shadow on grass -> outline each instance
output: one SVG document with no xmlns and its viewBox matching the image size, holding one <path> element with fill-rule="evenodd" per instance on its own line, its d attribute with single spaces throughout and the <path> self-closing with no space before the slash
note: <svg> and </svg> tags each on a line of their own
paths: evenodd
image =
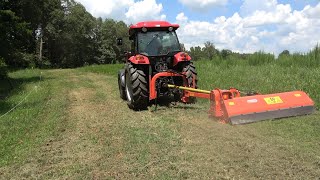
<svg viewBox="0 0 320 180">
<path fill-rule="evenodd" d="M 40 81 L 40 80 L 39 76 L 31 76 L 33 77 L 14 78 L 12 78 L 0 79 L 0 116 L 10 110 L 10 108 L 14 107 L 17 104 L 12 104 L 7 101 L 7 99 L 16 94 L 18 94 L 23 91 L 25 90 L 24 86 L 31 83 L 36 83 Z"/>
</svg>

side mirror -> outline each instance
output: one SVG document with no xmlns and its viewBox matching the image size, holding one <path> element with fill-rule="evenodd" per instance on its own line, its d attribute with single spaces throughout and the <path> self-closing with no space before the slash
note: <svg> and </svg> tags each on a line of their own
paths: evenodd
<svg viewBox="0 0 320 180">
<path fill-rule="evenodd" d="M 117 45 L 120 45 L 118 46 L 123 45 L 123 40 L 124 39 L 120 38 L 115 39 L 117 40 Z"/>
</svg>

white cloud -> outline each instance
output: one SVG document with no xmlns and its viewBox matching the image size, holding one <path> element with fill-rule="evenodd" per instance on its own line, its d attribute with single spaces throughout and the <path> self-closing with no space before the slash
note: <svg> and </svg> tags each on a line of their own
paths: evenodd
<svg viewBox="0 0 320 180">
<path fill-rule="evenodd" d="M 76 0 L 85 6 L 88 12 L 90 12 L 93 16 L 98 17 L 107 18 L 111 18 L 119 20 L 121 20 L 125 19 L 125 13 L 130 6 L 134 5 L 134 0 Z"/>
<path fill-rule="evenodd" d="M 179 0 L 182 4 L 193 10 L 198 11 L 205 11 L 210 9 L 214 7 L 226 5 L 228 1 L 229 0 Z"/>
<path fill-rule="evenodd" d="M 165 20 L 167 15 L 162 14 L 163 8 L 162 3 L 158 4 L 155 0 L 142 0 L 138 1 L 130 0 L 76 0 L 85 6 L 88 12 L 90 12 L 94 17 L 111 18 L 117 20 L 122 20 L 129 24 L 131 23 L 135 23 L 139 21 L 159 19 Z"/>
<path fill-rule="evenodd" d="M 274 10 L 274 9 L 277 5 L 277 0 L 244 0 L 244 1 L 241 7 L 240 6 L 240 11 L 241 15 L 250 15 L 256 11 L 270 11 Z"/>
<path fill-rule="evenodd" d="M 154 19 L 160 20 L 158 19 L 164 20 L 166 17 L 166 15 L 162 14 L 161 13 L 163 9 L 163 8 L 162 4 L 157 4 L 155 0 L 142 0 L 144 1 L 139 1 L 130 6 L 128 10 L 125 14 L 127 21 L 129 21 L 133 23 L 144 20 L 156 20 Z"/>
<path fill-rule="evenodd" d="M 245 18 L 244 19 L 245 26 L 257 26 L 271 24 L 275 24 L 286 23 L 286 18 L 290 17 L 291 13 L 291 6 L 289 5 L 285 5 L 279 4 L 281 5 L 277 5 L 272 11 L 256 11 L 251 15 Z"/>
<path fill-rule="evenodd" d="M 204 42 L 209 41 L 213 42 L 218 49 L 229 49 L 235 51 L 248 53 L 263 50 L 267 52 L 279 53 L 286 49 L 292 52 L 305 52 L 311 49 L 318 43 L 320 43 L 320 3 L 314 7 L 308 5 L 302 11 L 292 10 L 291 5 L 280 4 L 275 0 L 263 0 L 260 2 L 265 4 L 260 9 L 257 5 L 253 5 L 255 8 L 247 6 L 245 2 L 254 2 L 251 0 L 245 0 L 241 10 L 246 9 L 245 13 L 236 13 L 232 16 L 227 18 L 223 16 L 216 18 L 213 22 L 199 21 L 193 21 L 188 19 L 185 15 L 180 13 L 176 18 L 177 22 L 181 21 L 182 19 L 186 20 L 183 26 L 177 31 L 182 43 L 185 43 L 186 48 L 190 48 L 192 46 L 202 45 Z"/>
<path fill-rule="evenodd" d="M 183 12 L 181 13 L 180 13 L 176 16 L 176 20 L 180 23 L 184 23 L 188 21 L 188 16 L 187 18 Z"/>
<path fill-rule="evenodd" d="M 309 5 L 306 6 L 303 10 L 304 13 L 310 18 L 320 18 L 320 12 L 319 14 L 320 10 L 320 3 L 315 7 L 313 8 Z"/>
</svg>

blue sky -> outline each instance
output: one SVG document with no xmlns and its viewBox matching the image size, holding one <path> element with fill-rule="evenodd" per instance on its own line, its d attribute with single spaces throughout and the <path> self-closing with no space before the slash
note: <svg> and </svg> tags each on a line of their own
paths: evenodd
<svg viewBox="0 0 320 180">
<path fill-rule="evenodd" d="M 177 32 L 181 42 L 188 48 L 195 46 L 203 46 L 204 42 L 209 41 L 213 43 L 218 49 L 229 49 L 235 51 L 248 53 L 261 50 L 272 53 L 277 54 L 286 49 L 292 52 L 307 52 L 320 42 L 320 0 L 220 0 L 76 0 L 83 4 L 89 12 L 96 17 L 111 18 L 124 21 L 128 24 L 149 20 L 165 20 L 174 23 L 179 23 L 181 28 Z"/>
<path fill-rule="evenodd" d="M 164 12 L 167 16 L 167 20 L 171 22 L 174 22 L 176 17 L 179 13 L 183 12 L 188 16 L 190 20 L 195 20 L 212 21 L 217 17 L 221 16 L 225 16 L 227 17 L 232 16 L 235 12 L 239 12 L 243 1 L 239 0 L 229 0 L 226 6 L 220 6 L 214 7 L 205 11 L 200 11 L 193 10 L 184 5 L 183 5 L 177 0 L 158 0 L 157 2 L 162 4 L 163 6 Z M 284 4 L 290 4 L 293 10 L 301 10 L 307 5 L 316 6 L 319 2 L 319 0 L 278 0 L 279 3 Z"/>
</svg>

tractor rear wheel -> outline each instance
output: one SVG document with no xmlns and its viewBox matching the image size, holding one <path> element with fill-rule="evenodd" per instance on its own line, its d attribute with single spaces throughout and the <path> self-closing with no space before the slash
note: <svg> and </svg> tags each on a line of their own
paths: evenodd
<svg viewBox="0 0 320 180">
<path fill-rule="evenodd" d="M 125 89 L 128 107 L 134 110 L 142 110 L 147 109 L 149 101 L 149 96 L 148 85 L 147 76 L 143 69 L 143 67 L 139 66 L 135 66 L 135 67 L 131 64 L 127 64 L 125 75 L 125 81 L 126 81 L 125 85 Z"/>
<path fill-rule="evenodd" d="M 119 91 L 121 99 L 126 100 L 127 98 L 126 99 L 125 84 L 125 71 L 126 70 L 123 69 L 119 70 L 118 75 L 118 83 Z"/>
<path fill-rule="evenodd" d="M 188 86 L 191 87 L 197 88 L 197 72 L 195 67 L 192 62 L 190 62 L 183 64 L 182 71 L 183 74 L 184 72 L 186 75 L 187 80 L 188 82 Z M 189 97 L 189 102 L 187 103 L 194 103 L 196 102 L 196 98 L 194 97 Z"/>
</svg>

